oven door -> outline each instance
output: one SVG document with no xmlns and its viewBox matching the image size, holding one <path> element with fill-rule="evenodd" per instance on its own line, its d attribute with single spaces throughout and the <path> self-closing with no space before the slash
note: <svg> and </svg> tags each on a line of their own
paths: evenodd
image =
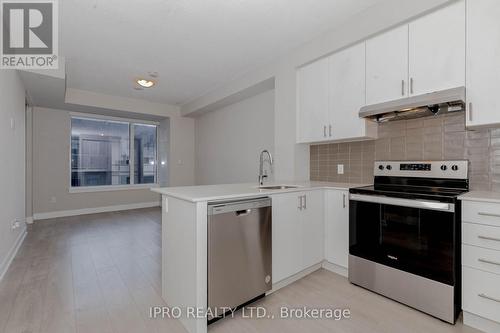
<svg viewBox="0 0 500 333">
<path fill-rule="evenodd" d="M 450 285 L 454 285 L 454 274 L 455 260 L 459 259 L 457 253 L 459 244 L 457 243 L 459 228 L 456 222 L 455 209 L 455 204 L 429 201 L 423 201 L 367 195 L 350 194 L 350 217 L 349 254 L 359 257 Z"/>
</svg>

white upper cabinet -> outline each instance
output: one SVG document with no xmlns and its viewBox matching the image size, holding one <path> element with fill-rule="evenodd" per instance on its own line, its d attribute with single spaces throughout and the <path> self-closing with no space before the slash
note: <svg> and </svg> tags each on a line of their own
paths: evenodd
<svg viewBox="0 0 500 333">
<path fill-rule="evenodd" d="M 418 95 L 456 87 L 465 86 L 465 1 L 459 1 L 413 21 L 409 25 L 409 65 L 410 95 Z"/>
<path fill-rule="evenodd" d="M 459 0 L 402 26 L 396 28 L 301 68 L 297 71 L 297 143 L 306 143 L 332 141 L 344 141 L 377 138 L 377 126 L 372 122 L 358 118 L 359 109 L 364 106 L 452 88 L 466 86 L 466 1 Z M 497 0 L 469 0 L 467 37 L 468 39 L 467 62 L 470 79 L 467 84 L 472 110 L 469 114 L 468 126 L 500 123 L 500 115 L 495 116 L 496 105 L 494 91 L 499 85 L 500 70 L 498 64 L 500 56 L 498 51 L 500 24 L 496 22 L 498 11 Z"/>
<path fill-rule="evenodd" d="M 432 92 L 458 87 L 465 86 L 465 29 L 466 25 L 465 10 L 465 1 L 461 0 L 417 19 L 409 24 L 396 28 L 370 39 L 366 43 L 366 104 L 369 105 Z"/>
<path fill-rule="evenodd" d="M 328 63 L 327 59 L 322 59 L 299 69 L 297 75 L 297 134 L 297 142 L 315 142 L 327 139 L 328 113 Z"/>
<path fill-rule="evenodd" d="M 365 119 L 359 119 L 359 111 L 361 107 L 365 105 L 365 43 L 360 43 L 334 54 L 328 58 L 329 62 L 329 114 L 328 135 L 331 140 L 338 140 L 364 138 L 371 136 L 376 136 L 370 123 Z"/>
<path fill-rule="evenodd" d="M 466 123 L 469 128 L 485 126 L 492 126 L 500 124 L 500 101 L 499 97 L 500 75 L 500 1 L 496 0 L 473 0 L 467 2 L 467 82 L 466 86 L 467 96 L 467 108 Z"/>
<path fill-rule="evenodd" d="M 365 43 L 360 43 L 330 56 L 298 69 L 297 74 L 297 143 L 306 143 L 332 141 L 345 141 L 355 139 L 361 139 L 376 138 L 376 123 L 359 118 L 359 110 L 365 103 Z"/>
<path fill-rule="evenodd" d="M 394 100 L 408 96 L 408 25 L 404 25 L 377 36 L 366 41 L 366 104 L 369 105 Z"/>
</svg>

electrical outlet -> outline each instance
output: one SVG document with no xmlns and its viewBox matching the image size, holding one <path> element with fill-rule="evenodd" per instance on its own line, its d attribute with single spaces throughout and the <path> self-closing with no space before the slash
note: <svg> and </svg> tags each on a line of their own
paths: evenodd
<svg viewBox="0 0 500 333">
<path fill-rule="evenodd" d="M 15 120 L 14 118 L 10 118 L 10 126 L 13 131 L 15 128 Z"/>
<path fill-rule="evenodd" d="M 56 203 L 57 202 L 57 198 L 54 196 L 50 198 L 50 203 Z"/>
<path fill-rule="evenodd" d="M 338 164 L 337 167 L 337 174 L 344 174 L 344 165 L 342 164 Z"/>
<path fill-rule="evenodd" d="M 17 218 L 16 220 L 12 221 L 11 226 L 12 230 L 14 230 L 20 227 L 21 225 L 21 220 L 20 222 Z"/>
</svg>

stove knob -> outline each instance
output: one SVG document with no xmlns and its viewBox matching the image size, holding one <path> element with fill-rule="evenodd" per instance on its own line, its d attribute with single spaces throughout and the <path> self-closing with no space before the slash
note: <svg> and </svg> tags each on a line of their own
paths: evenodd
<svg viewBox="0 0 500 333">
<path fill-rule="evenodd" d="M 378 169 L 379 167 L 379 170 L 384 170 L 384 166 L 383 165 L 379 165 Z"/>
<path fill-rule="evenodd" d="M 387 165 L 386 168 L 388 170 L 392 170 L 392 166 L 391 165 Z"/>
<path fill-rule="evenodd" d="M 452 168 L 453 171 L 458 171 L 459 168 L 458 165 L 453 165 Z"/>
<path fill-rule="evenodd" d="M 443 171 L 446 171 L 448 167 L 445 165 L 443 165 L 439 168 Z"/>
</svg>

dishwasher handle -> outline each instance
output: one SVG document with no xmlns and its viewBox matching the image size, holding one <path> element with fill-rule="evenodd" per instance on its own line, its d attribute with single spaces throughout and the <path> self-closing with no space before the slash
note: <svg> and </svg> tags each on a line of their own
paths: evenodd
<svg viewBox="0 0 500 333">
<path fill-rule="evenodd" d="M 238 216 L 242 216 L 250 214 L 251 210 L 258 209 L 271 206 L 271 200 L 268 196 L 263 198 L 261 198 L 242 200 L 237 201 L 221 202 L 208 203 L 208 215 L 216 215 L 226 213 L 234 213 Z"/>
<path fill-rule="evenodd" d="M 235 213 L 237 217 L 241 217 L 249 215 L 252 211 L 252 209 L 247 209 L 245 210 L 240 210 L 235 212 Z"/>
</svg>

